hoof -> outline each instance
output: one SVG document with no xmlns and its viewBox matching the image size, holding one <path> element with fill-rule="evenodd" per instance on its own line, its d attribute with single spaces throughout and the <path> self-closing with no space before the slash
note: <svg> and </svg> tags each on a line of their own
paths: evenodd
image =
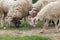
<svg viewBox="0 0 60 40">
<path fill-rule="evenodd" d="M 56 29 L 55 33 L 59 33 L 58 29 L 57 31 Z"/>
<path fill-rule="evenodd" d="M 40 33 L 44 33 L 44 30 L 41 30 Z"/>
</svg>

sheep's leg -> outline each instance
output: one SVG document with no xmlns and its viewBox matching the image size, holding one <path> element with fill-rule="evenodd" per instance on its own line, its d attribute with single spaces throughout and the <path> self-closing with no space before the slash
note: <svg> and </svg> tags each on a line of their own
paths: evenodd
<svg viewBox="0 0 60 40">
<path fill-rule="evenodd" d="M 49 20 L 47 18 L 45 21 L 44 19 L 44 23 L 43 27 L 42 32 L 44 32 L 48 26 Z"/>
<path fill-rule="evenodd" d="M 57 25 L 58 25 L 56 29 L 58 29 L 60 25 L 60 20 L 59 19 Z"/>
<path fill-rule="evenodd" d="M 1 15 L 1 27 L 4 27 L 5 25 L 5 19 L 6 15 L 7 14 L 3 13 Z"/>
<path fill-rule="evenodd" d="M 4 25 L 4 18 L 3 20 L 4 15 L 2 13 L 1 18 L 1 27 L 5 26 Z"/>
<path fill-rule="evenodd" d="M 58 32 L 58 28 L 57 21 L 59 20 L 56 20 L 54 21 L 55 25 L 55 31 Z"/>
<path fill-rule="evenodd" d="M 1 21 L 1 27 L 5 26 L 4 25 L 2 18 Z"/>
<path fill-rule="evenodd" d="M 25 25 L 26 23 L 26 17 L 24 17 L 24 26 L 27 26 Z"/>
<path fill-rule="evenodd" d="M 58 29 L 57 21 L 53 21 L 55 22 L 55 29 Z"/>
</svg>

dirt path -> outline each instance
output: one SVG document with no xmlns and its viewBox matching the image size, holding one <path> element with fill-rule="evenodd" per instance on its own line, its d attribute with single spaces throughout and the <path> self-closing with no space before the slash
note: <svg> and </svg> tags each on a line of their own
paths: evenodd
<svg viewBox="0 0 60 40">
<path fill-rule="evenodd" d="M 47 32 L 41 33 L 40 34 L 41 29 L 34 29 L 32 30 L 27 30 L 29 31 L 23 30 L 25 31 L 15 30 L 0 30 L 0 35 L 8 35 L 19 36 L 32 35 L 44 35 L 51 36 L 53 40 L 60 40 L 60 29 L 58 33 L 55 33 L 55 29 L 49 29 L 45 31 Z"/>
</svg>

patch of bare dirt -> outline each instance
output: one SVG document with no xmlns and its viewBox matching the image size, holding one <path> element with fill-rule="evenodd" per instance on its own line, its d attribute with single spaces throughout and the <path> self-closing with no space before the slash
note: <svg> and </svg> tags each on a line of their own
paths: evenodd
<svg viewBox="0 0 60 40">
<path fill-rule="evenodd" d="M 27 30 L 22 31 L 18 30 L 0 30 L 0 35 L 8 35 L 19 36 L 32 35 L 44 35 L 51 36 L 53 40 L 60 40 L 60 30 L 59 28 L 57 33 L 54 31 L 57 31 L 53 28 L 51 29 L 47 29 L 44 33 L 40 33 L 41 29 L 39 29 Z"/>
</svg>

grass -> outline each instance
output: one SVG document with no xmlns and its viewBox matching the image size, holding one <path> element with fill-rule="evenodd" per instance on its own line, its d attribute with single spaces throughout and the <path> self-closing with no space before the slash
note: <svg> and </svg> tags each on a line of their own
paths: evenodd
<svg viewBox="0 0 60 40">
<path fill-rule="evenodd" d="M 4 36 L 0 36 L 0 40 L 52 40 L 50 37 L 46 36 L 37 35 L 29 36 L 15 36 L 3 35 Z M 20 27 L 19 28 L 13 27 L 7 27 L 6 31 L 7 30 L 17 30 L 15 29 L 22 30 L 29 30 L 42 27 L 43 26 L 43 22 L 41 21 L 39 22 L 38 27 L 35 27 L 35 28 L 27 24 L 25 24 L 22 20 L 22 23 Z M 0 28 L 0 30 L 2 29 L 4 28 Z M 26 23 L 27 23 L 27 22 L 26 21 Z"/>
<path fill-rule="evenodd" d="M 31 30 L 36 28 L 39 28 L 42 27 L 43 24 L 43 22 L 41 22 L 38 24 L 38 27 L 34 27 L 29 25 L 27 22 L 25 23 L 22 21 L 21 24 L 19 28 L 16 28 L 14 25 L 13 27 L 7 27 L 7 29 L 6 30 L 15 30 L 18 29 L 18 30 Z M 4 28 L 0 28 L 0 30 Z M 26 23 L 27 23 L 27 24 Z"/>
<path fill-rule="evenodd" d="M 16 26 L 12 27 L 7 27 L 6 30 L 14 30 L 18 29 L 19 30 L 29 30 L 37 28 L 41 28 L 43 25 L 43 21 L 41 21 L 39 22 L 37 27 L 33 27 L 28 24 L 29 23 L 23 20 L 21 20 L 21 24 L 19 28 L 14 27 Z M 55 25 L 49 24 L 50 28 L 51 27 Z M 4 27 L 0 28 L 0 30 L 4 29 L 2 28 Z"/>
<path fill-rule="evenodd" d="M 47 36 L 38 36 L 34 35 L 36 36 L 0 36 L 0 40 L 51 40 L 51 38 Z"/>
<path fill-rule="evenodd" d="M 21 25 L 23 26 L 21 26 L 18 28 L 14 27 L 10 27 L 9 29 L 9 27 L 5 30 L 17 30 L 15 29 L 22 30 L 28 30 L 35 29 L 33 27 L 25 26 Z"/>
</svg>

